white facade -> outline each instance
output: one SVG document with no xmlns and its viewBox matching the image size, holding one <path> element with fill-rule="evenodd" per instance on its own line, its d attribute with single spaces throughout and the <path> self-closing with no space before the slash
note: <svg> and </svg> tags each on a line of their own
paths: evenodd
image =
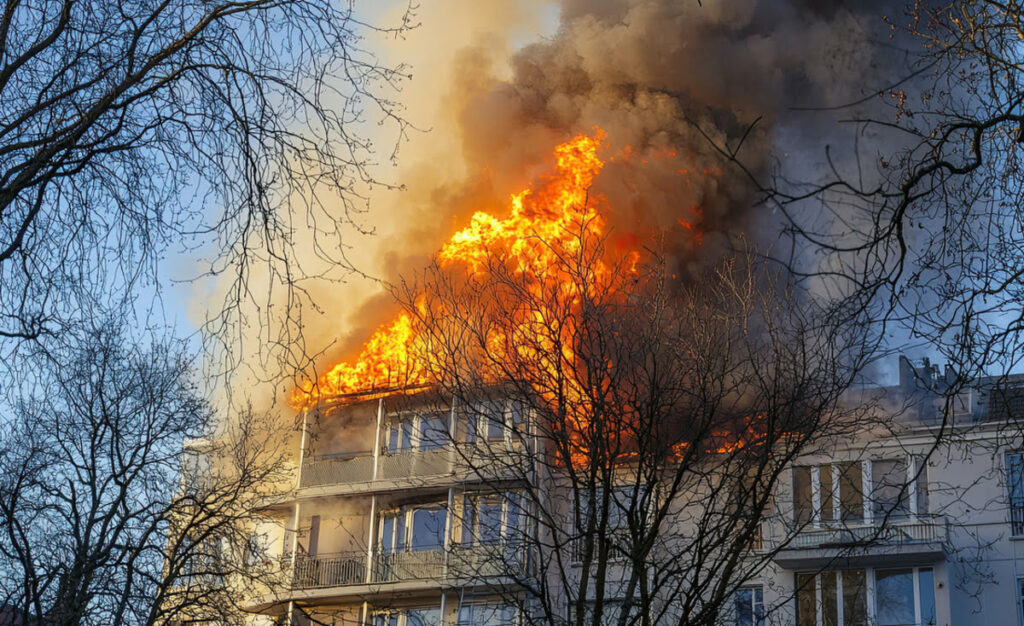
<svg viewBox="0 0 1024 626">
<path fill-rule="evenodd" d="M 986 406 L 986 392 L 964 394 L 952 424 L 939 424 L 931 410 L 936 397 L 906 380 L 888 392 L 912 398 L 916 412 L 893 419 L 893 430 L 835 442 L 827 451 L 798 460 L 779 488 L 758 549 L 774 552 L 769 567 L 735 594 L 733 614 L 723 617 L 723 623 L 823 625 L 1024 625 L 1021 609 L 1024 580 L 1024 455 L 1017 423 Z M 283 623 L 304 623 L 297 605 L 326 623 L 413 626 L 440 624 L 514 624 L 516 613 L 491 591 L 504 574 L 497 566 L 483 585 L 497 548 L 508 564 L 510 550 L 520 550 L 502 538 L 502 530 L 525 523 L 510 498 L 487 493 L 502 479 L 500 462 L 489 477 L 465 470 L 462 461 L 485 444 L 490 452 L 505 450 L 513 461 L 524 444 L 513 435 L 526 419 L 508 403 L 494 403 L 499 420 L 462 419 L 458 410 L 376 397 L 307 415 L 296 497 L 268 510 L 281 529 L 274 540 L 292 580 L 291 589 L 277 589 L 251 602 L 251 609 Z M 944 441 L 934 446 L 940 430 Z"/>
</svg>

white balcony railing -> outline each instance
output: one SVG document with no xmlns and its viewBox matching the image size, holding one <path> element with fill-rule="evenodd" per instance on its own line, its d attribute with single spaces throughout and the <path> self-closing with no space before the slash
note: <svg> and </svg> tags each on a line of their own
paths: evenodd
<svg viewBox="0 0 1024 626">
<path fill-rule="evenodd" d="M 366 560 L 367 556 L 365 552 L 348 552 L 313 556 L 304 555 L 296 557 L 294 576 L 292 582 L 293 588 L 304 589 L 360 584 L 366 582 Z"/>
<path fill-rule="evenodd" d="M 474 444 L 460 444 L 457 451 L 451 445 L 431 450 L 408 450 L 390 453 L 382 452 L 375 461 L 372 453 L 337 456 L 317 457 L 303 463 L 300 488 L 364 483 L 376 480 L 402 480 L 437 477 L 462 472 L 477 474 L 486 478 L 501 476 L 516 478 L 528 464 L 528 457 L 518 445 L 488 447 Z"/>
<path fill-rule="evenodd" d="M 385 554 L 373 554 L 370 569 L 366 552 L 350 552 L 296 557 L 292 589 L 308 589 L 423 580 L 441 582 L 453 579 L 482 578 L 516 575 L 525 570 L 525 552 L 522 547 L 502 544 L 497 546 L 452 546 L 447 555 L 443 549 L 414 550 Z"/>
<path fill-rule="evenodd" d="M 946 541 L 946 522 L 944 517 L 933 517 L 924 519 L 906 520 L 890 520 L 883 524 L 847 525 L 815 528 L 805 527 L 795 532 L 786 546 L 787 549 L 807 549 L 837 547 L 849 547 L 873 545 L 892 546 L 926 543 L 940 543 Z"/>
</svg>

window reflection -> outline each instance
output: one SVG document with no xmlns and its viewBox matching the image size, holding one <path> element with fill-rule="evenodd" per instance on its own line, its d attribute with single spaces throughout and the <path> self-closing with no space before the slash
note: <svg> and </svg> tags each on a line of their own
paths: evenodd
<svg viewBox="0 0 1024 626">
<path fill-rule="evenodd" d="M 910 568 L 897 570 L 877 570 L 876 575 L 876 619 L 879 626 L 901 626 L 915 623 L 913 572 Z"/>
</svg>

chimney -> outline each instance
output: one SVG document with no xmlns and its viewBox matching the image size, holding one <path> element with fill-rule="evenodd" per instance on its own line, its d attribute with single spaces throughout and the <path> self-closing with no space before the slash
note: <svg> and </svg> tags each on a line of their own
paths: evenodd
<svg viewBox="0 0 1024 626">
<path fill-rule="evenodd" d="M 918 386 L 915 381 L 916 377 L 916 369 L 907 357 L 901 354 L 899 357 L 899 386 L 902 391 L 910 391 Z"/>
</svg>

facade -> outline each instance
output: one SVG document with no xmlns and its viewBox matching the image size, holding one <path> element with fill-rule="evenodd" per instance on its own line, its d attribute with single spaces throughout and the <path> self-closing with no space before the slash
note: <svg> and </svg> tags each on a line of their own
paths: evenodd
<svg viewBox="0 0 1024 626">
<path fill-rule="evenodd" d="M 503 567 L 517 561 L 508 542 L 501 539 L 502 528 L 519 526 L 516 509 L 508 504 L 508 493 L 490 493 L 501 478 L 502 463 L 519 463 L 522 444 L 509 434 L 522 417 L 507 404 L 496 400 L 489 408 L 498 418 L 482 418 L 469 425 L 451 406 L 443 407 L 429 393 L 368 399 L 352 398 L 333 406 L 321 406 L 306 415 L 295 497 L 268 509 L 268 527 L 262 531 L 273 538 L 268 550 L 281 553 L 285 573 L 284 589 L 272 589 L 263 597 L 254 599 L 249 609 L 272 616 L 261 621 L 281 623 L 371 624 L 385 626 L 433 626 L 443 624 L 515 624 L 514 610 L 486 591 L 501 581 L 502 569 L 487 570 L 493 551 L 500 548 Z M 473 457 L 485 455 L 493 472 L 480 472 L 483 463 Z"/>
<path fill-rule="evenodd" d="M 1024 444 L 1015 419 L 1024 408 L 1024 381 L 989 382 L 953 397 L 946 409 L 945 378 L 929 365 L 916 367 L 901 358 L 899 386 L 876 390 L 890 414 L 889 428 L 873 428 L 856 437 L 841 439 L 790 464 L 751 553 L 770 555 L 761 571 L 736 590 L 722 624 L 795 624 L 799 626 L 1024 624 Z M 294 496 L 268 507 L 265 535 L 271 538 L 270 551 L 281 556 L 283 584 L 249 603 L 257 622 L 428 626 L 454 624 L 519 624 L 514 603 L 518 574 L 528 574 L 537 553 L 509 537 L 527 531 L 530 516 L 515 494 L 533 474 L 529 417 L 511 402 L 496 398 L 472 413 L 423 391 L 399 396 L 353 398 L 306 413 Z"/>
</svg>

